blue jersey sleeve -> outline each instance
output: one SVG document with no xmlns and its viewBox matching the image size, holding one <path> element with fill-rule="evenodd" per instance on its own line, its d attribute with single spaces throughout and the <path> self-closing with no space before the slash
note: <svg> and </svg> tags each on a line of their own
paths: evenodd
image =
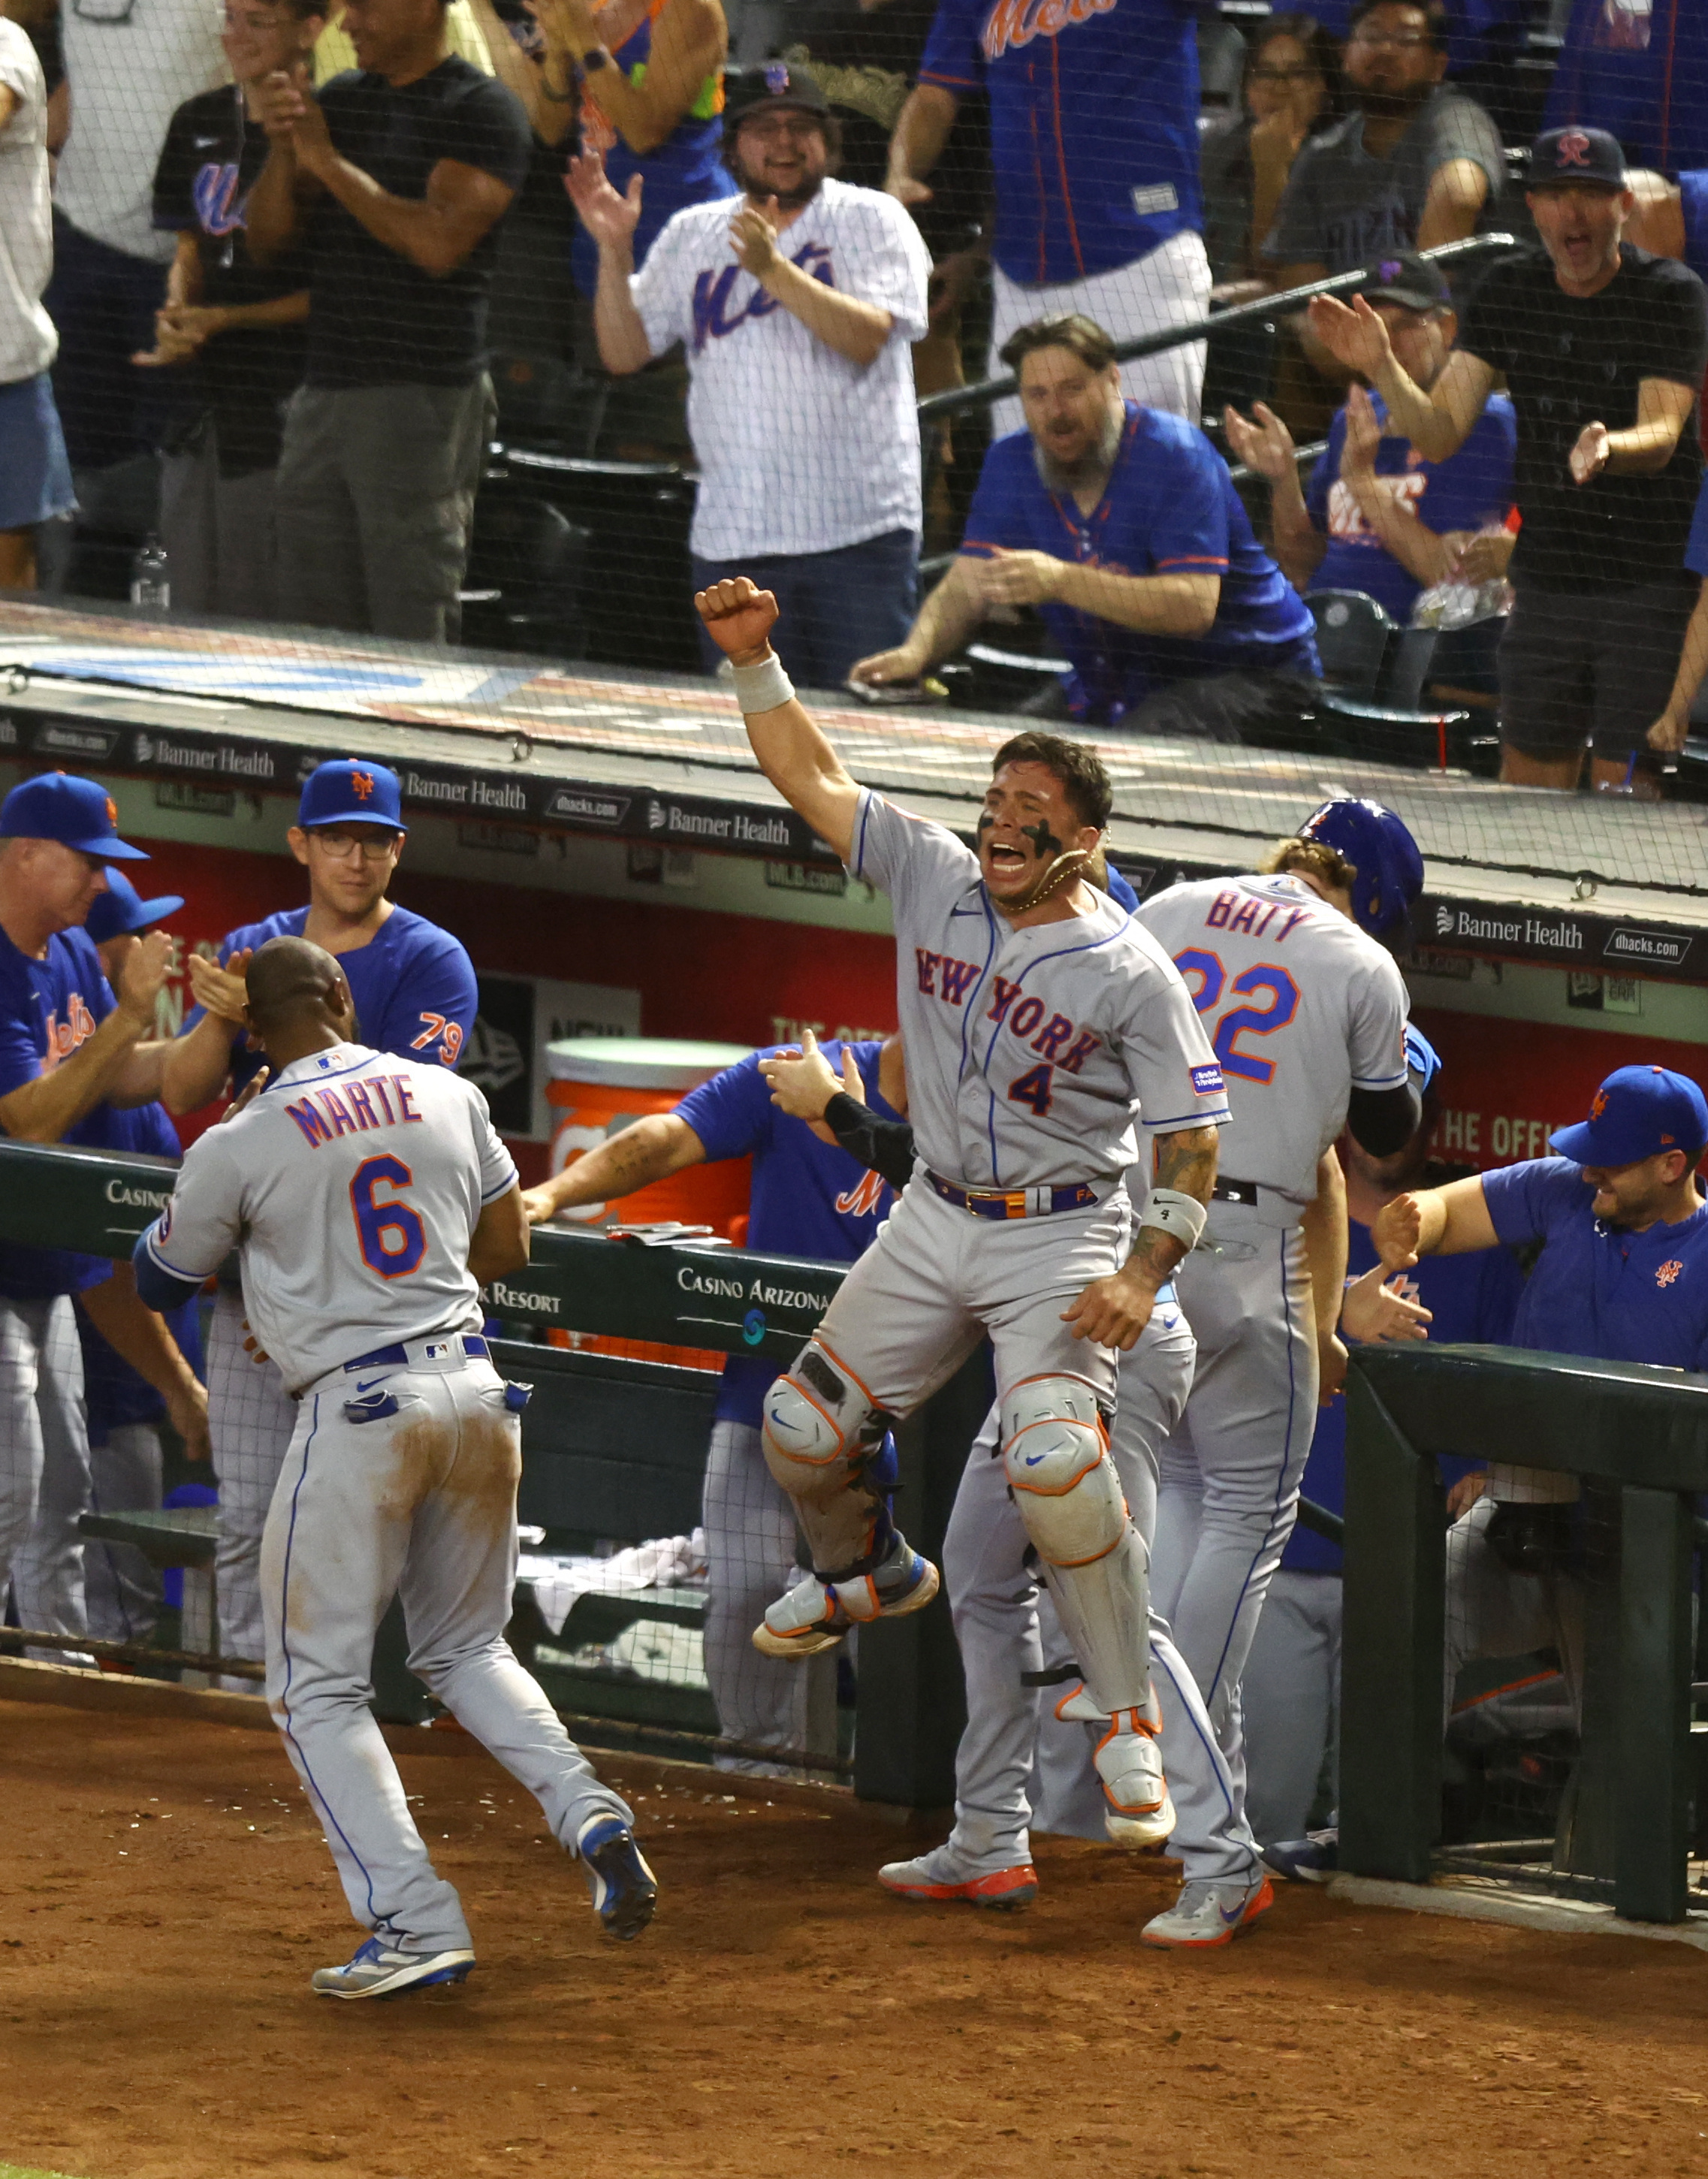
<svg viewBox="0 0 1708 2179">
<path fill-rule="evenodd" d="M 983 59 L 978 36 L 980 7 L 976 0 L 940 0 L 919 69 L 918 82 L 936 85 L 959 97 L 979 88 L 983 80 Z"/>
<path fill-rule="evenodd" d="M 1229 527 L 1222 487 L 1227 480 L 1225 466 L 1207 438 L 1189 426 L 1172 442 L 1156 449 L 1165 458 L 1147 468 L 1144 478 L 1150 508 L 1150 546 L 1153 565 L 1157 572 L 1224 574 L 1229 566 Z"/>
<path fill-rule="evenodd" d="M 1708 579 L 1708 475 L 1705 475 L 1700 491 L 1685 556 L 1685 567 L 1698 575 Z"/>
<path fill-rule="evenodd" d="M 8 941 L 0 955 L 0 1095 L 4 1095 L 37 1078 L 41 1071 L 41 1012 L 23 956 Z"/>
<path fill-rule="evenodd" d="M 1484 1199 L 1498 1238 L 1508 1246 L 1546 1238 L 1564 1219 L 1587 1208 L 1590 1199 L 1578 1165 L 1562 1157 L 1528 1161 L 1481 1175 Z"/>
<path fill-rule="evenodd" d="M 1030 436 L 1024 432 L 995 442 L 987 452 L 966 524 L 960 551 L 969 556 L 986 557 L 996 549 L 1024 549 L 1032 542 L 1019 487 L 1022 481 L 1014 460 L 1018 450 L 1028 463 L 1031 460 Z M 1017 449 L 1016 441 L 1024 441 L 1024 449 Z"/>
<path fill-rule="evenodd" d="M 475 974 L 465 948 L 448 934 L 439 933 L 444 943 L 426 949 L 410 960 L 396 998 L 402 1041 L 387 1046 L 453 1069 L 473 1026 L 479 1002 Z"/>
<path fill-rule="evenodd" d="M 1475 1341 L 1482 1345 L 1511 1344 L 1514 1323 L 1524 1283 L 1524 1275 L 1509 1249 L 1502 1247 L 1484 1252 L 1484 1261 L 1476 1298 Z"/>
<path fill-rule="evenodd" d="M 761 1054 L 756 1052 L 690 1090 L 676 1108 L 676 1116 L 689 1127 L 704 1146 L 708 1162 L 747 1156 L 769 1142 L 777 1113 L 766 1084 L 758 1070 Z"/>
</svg>

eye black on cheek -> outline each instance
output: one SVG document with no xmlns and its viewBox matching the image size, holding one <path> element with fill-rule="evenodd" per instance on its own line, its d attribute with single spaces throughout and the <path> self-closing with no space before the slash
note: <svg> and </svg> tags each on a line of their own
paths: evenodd
<svg viewBox="0 0 1708 2179">
<path fill-rule="evenodd" d="M 981 810 L 975 830 L 981 834 L 994 826 L 996 820 L 993 813 L 988 810 Z"/>
</svg>

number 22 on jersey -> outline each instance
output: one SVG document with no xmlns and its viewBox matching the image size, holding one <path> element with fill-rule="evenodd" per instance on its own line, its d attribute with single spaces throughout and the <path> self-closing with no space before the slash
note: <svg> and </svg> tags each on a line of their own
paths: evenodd
<svg viewBox="0 0 1708 2179">
<path fill-rule="evenodd" d="M 1271 963 L 1254 965 L 1230 980 L 1218 955 L 1206 949 L 1189 948 L 1175 956 L 1175 965 L 1194 991 L 1194 1006 L 1206 1023 L 1222 1009 L 1212 1034 L 1212 1049 L 1225 1073 L 1262 1087 L 1273 1085 L 1277 1062 L 1242 1046 L 1240 1039 L 1268 1037 L 1293 1022 L 1301 999 L 1297 984 L 1285 969 Z"/>
</svg>

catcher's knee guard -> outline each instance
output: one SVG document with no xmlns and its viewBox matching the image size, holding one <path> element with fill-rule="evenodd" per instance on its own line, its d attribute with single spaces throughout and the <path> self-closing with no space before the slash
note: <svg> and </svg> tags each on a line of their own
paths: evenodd
<svg viewBox="0 0 1708 2179">
<path fill-rule="evenodd" d="M 761 1443 L 768 1470 L 792 1500 L 817 1574 L 832 1582 L 869 1573 L 882 1560 L 892 1542 L 883 1457 L 890 1419 L 872 1401 L 863 1385 L 816 1339 L 765 1397 Z"/>
<path fill-rule="evenodd" d="M 1088 1688 L 1106 1714 L 1144 1706 L 1149 1700 L 1148 1553 L 1131 1522 L 1091 1386 L 1079 1379 L 1055 1375 L 1030 1380 L 1012 1389 L 1002 1403 L 1005 1472 Z"/>
</svg>

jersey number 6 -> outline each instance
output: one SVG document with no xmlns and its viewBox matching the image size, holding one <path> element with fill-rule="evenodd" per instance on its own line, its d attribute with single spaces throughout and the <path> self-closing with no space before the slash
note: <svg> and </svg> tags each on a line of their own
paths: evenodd
<svg viewBox="0 0 1708 2179">
<path fill-rule="evenodd" d="M 413 1273 L 420 1265 L 427 1247 L 423 1220 L 415 1209 L 393 1199 L 376 1199 L 375 1188 L 382 1183 L 399 1190 L 413 1185 L 412 1170 L 395 1155 L 383 1154 L 366 1158 L 352 1177 L 349 1192 L 363 1260 L 368 1266 L 387 1280 Z"/>
<path fill-rule="evenodd" d="M 1240 1035 L 1271 1035 L 1293 1020 L 1301 996 L 1291 975 L 1277 965 L 1260 964 L 1243 971 L 1229 986 L 1229 996 L 1268 995 L 1267 1006 L 1232 1006 L 1216 1024 L 1212 1049 L 1225 1073 L 1269 1087 L 1275 1078 L 1275 1062 L 1238 1049 Z M 1200 1016 L 1213 1014 L 1222 1000 L 1227 982 L 1226 971 L 1217 954 L 1203 949 L 1189 949 L 1175 958 L 1175 964 L 1184 979 L 1200 979 L 1194 1002 Z"/>
</svg>

